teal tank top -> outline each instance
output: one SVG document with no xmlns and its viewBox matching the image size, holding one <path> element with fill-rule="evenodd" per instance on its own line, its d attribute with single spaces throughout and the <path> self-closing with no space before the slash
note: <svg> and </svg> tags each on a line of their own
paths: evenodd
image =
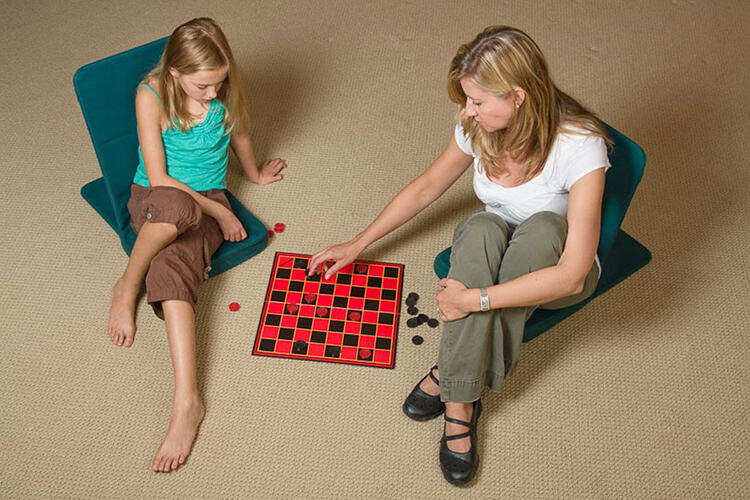
<svg viewBox="0 0 750 500">
<path fill-rule="evenodd" d="M 204 120 L 186 132 L 182 132 L 179 128 L 168 128 L 161 133 L 166 160 L 167 175 L 187 185 L 195 191 L 226 188 L 226 169 L 228 161 L 228 148 L 231 134 L 225 134 L 223 123 L 225 108 L 217 99 L 213 99 Z M 144 187 L 149 187 L 140 144 L 138 150 L 139 162 L 133 182 Z M 160 99 L 155 90 L 146 84 L 139 84 L 149 89 Z"/>
</svg>

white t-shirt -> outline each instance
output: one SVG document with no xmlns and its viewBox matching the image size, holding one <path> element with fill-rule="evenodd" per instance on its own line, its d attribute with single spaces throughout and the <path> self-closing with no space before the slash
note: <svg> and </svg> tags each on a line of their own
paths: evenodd
<svg viewBox="0 0 750 500">
<path fill-rule="evenodd" d="M 550 211 L 567 218 L 568 198 L 570 189 L 574 183 L 587 174 L 600 168 L 608 169 L 611 165 L 608 158 L 606 144 L 602 138 L 597 136 L 569 133 L 558 133 L 541 173 L 529 181 L 516 187 L 504 187 L 490 180 L 480 165 L 480 159 L 473 150 L 469 139 L 464 134 L 462 126 L 457 124 L 454 133 L 456 142 L 461 150 L 474 158 L 473 188 L 478 198 L 485 203 L 487 211 L 499 215 L 514 228 L 536 212 Z"/>
</svg>

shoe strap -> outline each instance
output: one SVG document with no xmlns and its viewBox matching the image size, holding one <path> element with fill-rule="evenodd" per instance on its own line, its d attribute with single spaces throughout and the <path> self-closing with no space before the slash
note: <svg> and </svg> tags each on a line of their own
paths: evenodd
<svg viewBox="0 0 750 500">
<path fill-rule="evenodd" d="M 470 429 L 472 429 L 474 424 L 470 422 L 467 422 L 444 415 L 445 422 L 446 421 L 455 424 L 463 425 L 464 426 Z"/>
<path fill-rule="evenodd" d="M 433 366 L 428 373 L 429 376 L 435 384 L 439 386 L 439 380 L 433 374 L 433 370 L 437 368 L 437 365 Z"/>
<path fill-rule="evenodd" d="M 471 431 L 468 431 L 463 433 L 455 435 L 452 435 L 448 436 L 446 435 L 442 438 L 446 441 L 461 439 L 466 437 L 470 437 L 472 435 Z"/>
</svg>

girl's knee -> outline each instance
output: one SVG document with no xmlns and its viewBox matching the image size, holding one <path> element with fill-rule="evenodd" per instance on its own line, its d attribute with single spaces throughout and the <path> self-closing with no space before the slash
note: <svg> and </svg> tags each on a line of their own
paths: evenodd
<svg viewBox="0 0 750 500">
<path fill-rule="evenodd" d="M 186 192 L 170 186 L 158 186 L 153 188 L 144 202 L 145 222 L 173 224 L 179 235 L 189 229 L 197 228 L 200 224 L 202 216 L 202 210 L 195 200 Z"/>
</svg>

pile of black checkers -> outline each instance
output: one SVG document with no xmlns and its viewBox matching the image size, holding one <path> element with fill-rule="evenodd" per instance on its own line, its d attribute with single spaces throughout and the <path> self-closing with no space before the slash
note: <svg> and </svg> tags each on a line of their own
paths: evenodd
<svg viewBox="0 0 750 500">
<path fill-rule="evenodd" d="M 408 294 L 405 300 L 407 307 L 407 311 L 409 315 L 414 316 L 407 320 L 407 326 L 410 328 L 414 328 L 426 323 L 432 328 L 436 328 L 439 324 L 438 319 L 430 318 L 425 313 L 419 313 L 419 309 L 416 307 L 419 296 L 415 291 Z M 412 342 L 416 345 L 420 345 L 424 342 L 424 338 L 419 335 L 414 335 L 412 338 Z"/>
</svg>

